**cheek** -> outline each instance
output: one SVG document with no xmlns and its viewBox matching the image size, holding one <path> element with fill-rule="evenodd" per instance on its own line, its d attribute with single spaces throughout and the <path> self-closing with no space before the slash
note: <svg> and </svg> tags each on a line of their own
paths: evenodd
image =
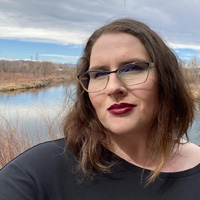
<svg viewBox="0 0 200 200">
<path fill-rule="evenodd" d="M 145 109 L 150 111 L 148 112 L 151 112 L 157 110 L 158 104 L 158 98 L 157 81 L 153 78 L 149 78 L 148 82 L 147 82 L 140 88 L 134 92 L 135 97 L 139 100 L 141 109 Z"/>
<path fill-rule="evenodd" d="M 99 109 L 102 107 L 103 100 L 102 96 L 96 93 L 89 93 L 89 98 L 91 102 L 91 103 L 98 114 Z"/>
<path fill-rule="evenodd" d="M 91 96 L 90 99 L 92 105 L 96 114 L 97 118 L 101 121 L 102 116 L 104 116 L 103 109 L 104 111 L 104 107 L 102 101 L 104 100 L 100 101 L 98 97 L 94 96 Z"/>
<path fill-rule="evenodd" d="M 151 85 L 149 82 L 149 86 L 147 91 L 145 101 L 144 99 L 146 109 L 148 109 L 152 114 L 154 117 L 158 112 L 159 103 L 158 100 L 158 95 L 157 82 L 155 80 L 151 80 Z"/>
</svg>

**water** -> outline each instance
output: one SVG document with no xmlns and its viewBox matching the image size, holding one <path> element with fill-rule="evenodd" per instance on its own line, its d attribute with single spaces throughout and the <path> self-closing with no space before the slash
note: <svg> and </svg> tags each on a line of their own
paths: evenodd
<svg viewBox="0 0 200 200">
<path fill-rule="evenodd" d="M 55 132 L 62 137 L 62 128 L 61 123 L 63 118 L 67 112 L 69 107 L 73 105 L 73 99 L 75 95 L 75 86 L 73 85 L 67 86 L 62 84 L 55 86 L 51 87 L 24 93 L 14 94 L 0 94 L 0 126 L 11 131 L 17 130 L 22 132 L 29 133 L 33 139 L 40 137 L 44 137 L 49 132 Z M 200 109 L 195 120 L 192 126 L 189 130 L 190 141 L 196 144 L 200 145 Z"/>
<path fill-rule="evenodd" d="M 27 134 L 34 140 L 38 137 L 40 138 L 44 137 L 45 138 L 49 132 L 62 136 L 62 131 L 61 122 L 69 107 L 73 104 L 72 99 L 74 95 L 75 89 L 75 85 L 68 86 L 64 84 L 59 85 L 55 86 L 38 90 L 31 91 L 23 93 L 13 94 L 14 93 L 6 94 L 0 94 L 0 126 L 5 130 L 9 132 L 16 131 Z"/>
<path fill-rule="evenodd" d="M 194 123 L 193 121 L 192 127 L 189 128 L 189 137 L 190 141 L 200 146 L 200 110 L 199 108 L 197 114 L 196 112 L 196 117 Z"/>
</svg>

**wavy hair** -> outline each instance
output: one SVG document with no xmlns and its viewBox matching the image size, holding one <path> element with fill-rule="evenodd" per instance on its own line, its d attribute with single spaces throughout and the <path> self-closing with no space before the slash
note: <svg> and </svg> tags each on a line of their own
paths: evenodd
<svg viewBox="0 0 200 200">
<path fill-rule="evenodd" d="M 151 152 L 152 157 L 156 158 L 156 166 L 154 171 L 152 171 L 148 178 L 148 184 L 154 181 L 172 154 L 176 145 L 180 144 L 182 136 L 185 134 L 188 142 L 187 130 L 193 121 L 194 117 L 195 104 L 184 77 L 182 67 L 176 56 L 159 36 L 144 23 L 130 19 L 118 19 L 96 30 L 87 41 L 83 54 L 77 65 L 77 74 L 87 71 L 89 67 L 91 51 L 95 42 L 102 34 L 113 33 L 126 33 L 138 38 L 146 49 L 155 65 L 155 69 L 158 87 L 158 97 L 159 107 L 157 115 L 155 118 L 151 131 L 148 136 L 147 144 Z M 73 107 L 64 120 L 64 132 L 67 144 L 72 153 L 74 154 L 78 161 L 77 169 L 82 171 L 84 175 L 91 175 L 94 169 L 104 173 L 109 172 L 111 167 L 114 163 L 110 162 L 106 157 L 106 153 L 104 141 L 107 136 L 105 128 L 101 124 L 91 103 L 87 92 L 84 91 L 79 83 L 77 83 L 77 99 Z"/>
</svg>

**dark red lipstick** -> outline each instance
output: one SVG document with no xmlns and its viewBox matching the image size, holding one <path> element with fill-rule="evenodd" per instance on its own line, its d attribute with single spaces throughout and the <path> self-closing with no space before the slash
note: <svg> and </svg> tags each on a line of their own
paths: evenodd
<svg viewBox="0 0 200 200">
<path fill-rule="evenodd" d="M 116 115 L 120 115 L 125 114 L 133 110 L 133 108 L 137 105 L 125 103 L 121 103 L 119 104 L 114 104 L 112 105 L 107 109 L 109 113 L 110 112 L 112 114 Z"/>
</svg>

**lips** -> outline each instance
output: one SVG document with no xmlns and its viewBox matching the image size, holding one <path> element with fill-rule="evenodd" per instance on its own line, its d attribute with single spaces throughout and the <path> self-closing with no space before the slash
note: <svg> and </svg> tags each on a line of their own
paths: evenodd
<svg viewBox="0 0 200 200">
<path fill-rule="evenodd" d="M 125 114 L 133 110 L 136 105 L 132 104 L 125 103 L 122 103 L 118 104 L 114 104 L 112 105 L 107 109 L 109 113 L 116 115 L 120 115 Z"/>
</svg>

